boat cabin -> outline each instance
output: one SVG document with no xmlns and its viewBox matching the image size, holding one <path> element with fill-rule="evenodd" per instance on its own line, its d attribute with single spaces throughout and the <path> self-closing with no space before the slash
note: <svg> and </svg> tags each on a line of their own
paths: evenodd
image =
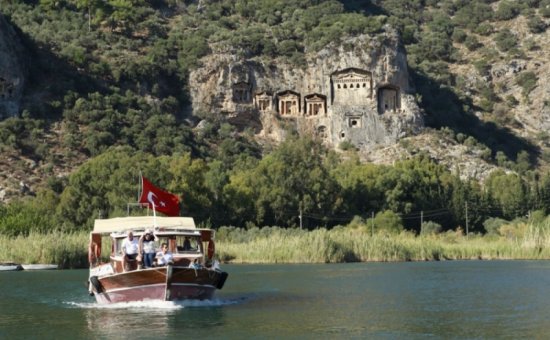
<svg viewBox="0 0 550 340">
<path fill-rule="evenodd" d="M 205 267 L 211 267 L 214 254 L 214 230 L 196 228 L 192 218 L 180 217 L 161 217 L 146 216 L 142 217 L 129 217 L 100 220 L 95 221 L 94 231 L 91 233 L 89 254 L 90 268 L 100 266 L 102 243 L 102 237 L 109 235 L 111 242 L 111 252 L 109 258 L 111 274 L 124 272 L 122 244 L 127 237 L 127 232 L 132 231 L 134 238 L 138 240 L 148 230 L 153 231 L 155 248 L 157 255 L 161 250 L 161 245 L 165 243 L 168 245 L 168 251 L 172 253 L 173 265 L 178 266 L 189 266 L 193 261 Z M 132 271 L 142 268 L 138 260 L 128 260 L 126 271 Z M 153 264 L 157 265 L 156 256 Z"/>
</svg>

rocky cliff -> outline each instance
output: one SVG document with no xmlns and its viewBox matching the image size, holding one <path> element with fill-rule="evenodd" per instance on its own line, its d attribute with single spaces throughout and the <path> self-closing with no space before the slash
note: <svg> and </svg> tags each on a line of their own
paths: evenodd
<svg viewBox="0 0 550 340">
<path fill-rule="evenodd" d="M 10 116 L 16 115 L 19 111 L 20 102 L 23 92 L 25 80 L 25 71 L 21 61 L 24 55 L 22 46 L 14 29 L 1 14 L 0 16 L 0 119 Z"/>
<path fill-rule="evenodd" d="M 213 46 L 214 52 L 202 60 L 202 66 L 190 74 L 190 84 L 193 112 L 196 116 L 206 112 L 219 115 L 233 123 L 245 127 L 254 127 L 259 135 L 277 140 L 284 138 L 285 129 L 289 124 L 302 133 L 316 135 L 329 145 L 335 146 L 344 141 L 350 142 L 361 149 L 367 150 L 380 145 L 391 145 L 401 138 L 421 131 L 424 125 L 422 114 L 415 100 L 414 90 L 409 83 L 406 55 L 395 32 L 387 27 L 384 33 L 375 36 L 363 35 L 348 39 L 338 44 L 334 43 L 315 53 L 306 53 L 305 66 L 293 65 L 283 61 L 241 57 L 226 48 Z"/>
</svg>

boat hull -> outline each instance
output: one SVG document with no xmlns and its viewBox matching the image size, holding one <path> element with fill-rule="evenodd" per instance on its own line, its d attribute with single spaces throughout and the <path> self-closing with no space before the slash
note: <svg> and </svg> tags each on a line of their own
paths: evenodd
<svg viewBox="0 0 550 340">
<path fill-rule="evenodd" d="M 22 264 L 22 268 L 25 270 L 49 270 L 58 269 L 58 265 L 54 264 Z"/>
<path fill-rule="evenodd" d="M 197 269 L 172 266 L 139 270 L 100 277 L 90 277 L 92 289 L 98 303 L 105 304 L 123 302 L 146 301 L 152 300 L 171 301 L 194 299 L 201 300 L 213 298 L 216 289 L 221 288 L 227 275 L 219 271 L 207 269 Z"/>
<path fill-rule="evenodd" d="M 23 268 L 20 264 L 10 263 L 0 263 L 0 271 L 16 271 L 23 270 Z"/>
</svg>

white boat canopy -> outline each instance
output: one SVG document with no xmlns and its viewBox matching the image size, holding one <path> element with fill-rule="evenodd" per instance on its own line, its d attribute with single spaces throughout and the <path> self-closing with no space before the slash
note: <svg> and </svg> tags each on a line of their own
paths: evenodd
<svg viewBox="0 0 550 340">
<path fill-rule="evenodd" d="M 150 229 L 161 228 L 188 230 L 197 229 L 192 217 L 165 217 L 143 216 L 131 216 L 127 217 L 122 217 L 106 219 L 96 219 L 94 225 L 93 233 L 104 233 L 123 232 L 129 230 Z"/>
</svg>

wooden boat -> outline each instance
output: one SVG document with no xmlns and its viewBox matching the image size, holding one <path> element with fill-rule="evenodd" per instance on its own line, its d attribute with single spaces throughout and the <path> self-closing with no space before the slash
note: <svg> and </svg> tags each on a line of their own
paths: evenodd
<svg viewBox="0 0 550 340">
<path fill-rule="evenodd" d="M 165 217 L 143 216 L 141 217 L 127 217 L 96 220 L 90 239 L 89 252 L 90 271 L 89 276 L 89 292 L 94 295 L 98 303 L 104 304 L 120 302 L 155 300 L 172 301 L 192 299 L 211 299 L 217 289 L 222 289 L 228 274 L 220 270 L 215 258 L 214 230 L 196 228 L 193 219 L 188 217 Z M 123 268 L 122 242 L 127 236 L 127 231 L 131 231 L 139 239 L 147 229 L 153 230 L 157 244 L 167 243 L 174 260 L 166 266 L 154 266 L 150 268 L 143 268 L 136 260 L 128 262 L 128 268 Z M 110 236 L 111 250 L 109 262 L 101 264 L 102 238 Z M 192 248 L 184 247 L 185 238 L 191 240 Z"/>
<path fill-rule="evenodd" d="M 20 264 L 12 263 L 0 263 L 0 271 L 18 271 L 23 269 L 21 265 Z"/>
<path fill-rule="evenodd" d="M 54 264 L 22 264 L 22 269 L 27 270 L 47 270 L 58 269 L 58 265 Z"/>
</svg>

